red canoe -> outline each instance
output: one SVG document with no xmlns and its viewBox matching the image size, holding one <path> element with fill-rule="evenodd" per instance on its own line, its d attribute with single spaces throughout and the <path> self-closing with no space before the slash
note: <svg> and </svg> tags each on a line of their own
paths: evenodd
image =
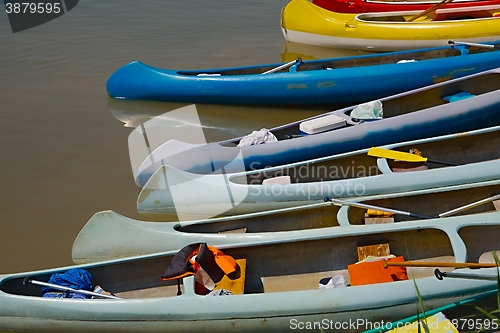
<svg viewBox="0 0 500 333">
<path fill-rule="evenodd" d="M 355 13 L 378 12 L 423 10 L 429 9 L 431 7 L 440 3 L 440 1 L 431 0 L 411 1 L 377 0 L 312 0 L 313 3 L 318 6 L 331 11 L 341 13 Z M 492 5 L 496 6 L 500 5 L 500 0 L 455 0 L 441 6 L 444 8 L 457 8 L 471 6 L 485 6 Z"/>
</svg>

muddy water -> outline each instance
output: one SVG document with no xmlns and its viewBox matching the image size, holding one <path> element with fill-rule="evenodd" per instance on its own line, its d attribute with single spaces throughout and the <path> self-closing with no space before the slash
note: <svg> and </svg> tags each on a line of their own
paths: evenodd
<svg viewBox="0 0 500 333">
<path fill-rule="evenodd" d="M 213 2 L 194 0 L 189 2 L 156 0 L 146 2 L 126 0 L 118 1 L 83 0 L 70 12 L 51 22 L 19 33 L 12 34 L 6 14 L 0 14 L 0 173 L 2 189 L 0 193 L 0 273 L 7 273 L 53 267 L 71 264 L 71 246 L 80 229 L 95 212 L 110 209 L 134 218 L 142 218 L 136 212 L 136 200 L 139 190 L 133 180 L 128 153 L 127 138 L 134 127 L 153 116 L 185 105 L 147 102 L 121 103 L 108 99 L 105 88 L 106 79 L 119 67 L 133 60 L 140 60 L 153 66 L 176 69 L 227 67 L 286 61 L 300 56 L 307 59 L 353 54 L 349 52 L 285 43 L 279 27 L 280 10 L 288 1 L 272 0 Z M 277 125 L 316 114 L 319 110 L 287 110 L 198 105 L 203 124 L 218 124 L 206 131 L 207 139 L 214 140 L 245 134 L 253 130 Z"/>
</svg>

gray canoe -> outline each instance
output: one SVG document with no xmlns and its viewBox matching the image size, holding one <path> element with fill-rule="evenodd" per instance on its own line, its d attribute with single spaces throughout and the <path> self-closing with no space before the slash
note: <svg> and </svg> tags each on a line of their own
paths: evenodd
<svg viewBox="0 0 500 333">
<path fill-rule="evenodd" d="M 365 218 L 366 209 L 345 206 L 340 209 L 337 205 L 322 200 L 313 204 L 275 210 L 226 217 L 179 222 L 148 222 L 129 218 L 112 211 L 97 212 L 86 224 L 75 239 L 72 249 L 72 258 L 75 263 L 82 263 L 155 253 L 170 250 L 177 250 L 190 243 L 201 241 L 215 245 L 240 244 L 250 244 L 254 242 L 265 242 L 279 239 L 288 232 L 290 237 L 305 237 L 316 234 L 320 230 L 328 234 L 335 229 L 354 226 L 359 227 L 370 221 Z M 357 201 L 388 209 L 394 209 L 419 215 L 438 216 L 478 213 L 495 210 L 494 200 L 500 197 L 500 179 L 471 184 L 450 186 L 402 193 L 370 196 L 350 199 L 353 204 Z M 393 218 L 395 223 L 414 219 L 406 215 L 396 214 Z M 466 206 L 485 200 L 481 205 L 473 205 L 461 211 L 452 211 L 457 208 Z M 400 224 L 396 223 L 393 227 L 397 228 Z"/>
<path fill-rule="evenodd" d="M 410 280 L 330 289 L 318 289 L 320 279 L 342 274 L 350 281 L 346 266 L 358 261 L 357 246 L 362 243 L 388 241 L 392 253 L 413 261 L 476 262 L 481 261 L 500 245 L 500 213 L 484 213 L 437 219 L 402 222 L 395 225 L 381 224 L 315 229 L 313 233 L 291 232 L 279 233 L 270 241 L 257 240 L 247 244 L 220 246 L 221 251 L 240 261 L 246 260 L 244 284 L 244 293 L 225 296 L 203 296 L 194 294 L 193 277 L 184 278 L 181 285 L 182 295 L 176 297 L 178 289 L 176 281 L 163 281 L 159 279 L 175 252 L 169 252 L 76 266 L 88 270 L 93 275 L 93 283 L 125 299 L 90 299 L 86 300 L 41 298 L 39 286 L 23 283 L 26 277 L 45 282 L 52 273 L 65 271 L 73 266 L 0 276 L 0 330 L 31 332 L 225 332 L 231 331 L 287 332 L 308 322 L 335 326 L 321 326 L 324 332 L 362 331 L 381 321 L 392 321 L 415 314 L 417 303 L 416 283 L 426 308 L 433 308 L 497 288 L 496 282 L 476 279 L 445 279 L 439 282 L 433 275 L 433 268 L 409 268 Z M 495 276 L 496 268 L 454 270 L 465 274 Z M 350 322 L 360 323 L 353 327 Z"/>
<path fill-rule="evenodd" d="M 202 175 L 188 173 L 169 166 L 164 166 L 157 170 L 140 192 L 137 202 L 138 212 L 145 214 L 177 214 L 180 220 L 207 218 L 218 215 L 224 216 L 290 207 L 311 203 L 326 197 L 353 197 L 405 192 L 500 179 L 500 126 L 496 126 L 477 130 L 388 145 L 382 147 L 396 151 L 408 152 L 412 148 L 418 148 L 425 157 L 456 164 L 458 166 L 449 166 L 433 163 L 405 163 L 367 155 L 368 149 L 360 150 L 282 166 L 242 173 Z M 286 179 L 289 184 L 264 184 L 267 180 Z"/>
</svg>

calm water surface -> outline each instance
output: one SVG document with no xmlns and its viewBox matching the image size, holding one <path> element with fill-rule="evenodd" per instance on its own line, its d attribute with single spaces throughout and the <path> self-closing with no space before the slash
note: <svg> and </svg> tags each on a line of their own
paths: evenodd
<svg viewBox="0 0 500 333">
<path fill-rule="evenodd" d="M 354 53 L 300 45 L 285 44 L 279 26 L 280 11 L 287 0 L 184 1 L 106 1 L 86 0 L 80 2 L 72 11 L 53 21 L 39 27 L 13 34 L 3 9 L 0 15 L 0 149 L 1 155 L 0 230 L 0 274 L 53 267 L 71 264 L 71 246 L 80 229 L 95 212 L 110 209 L 132 218 L 143 218 L 136 212 L 136 200 L 139 190 L 133 180 L 128 154 L 127 139 L 134 126 L 151 117 L 184 105 L 146 102 L 123 102 L 108 100 L 105 88 L 106 79 L 119 67 L 133 60 L 140 60 L 153 66 L 176 69 L 197 69 L 249 65 L 294 60 L 298 55 L 306 59 L 335 56 Z M 206 133 L 208 140 L 215 140 L 245 134 L 253 130 L 273 126 L 317 114 L 319 110 L 268 110 L 255 108 L 197 105 L 202 121 L 219 125 Z"/>
</svg>

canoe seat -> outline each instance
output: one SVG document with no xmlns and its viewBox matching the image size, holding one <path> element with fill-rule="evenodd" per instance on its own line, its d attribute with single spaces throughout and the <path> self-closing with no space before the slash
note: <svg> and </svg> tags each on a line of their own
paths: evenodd
<svg viewBox="0 0 500 333">
<path fill-rule="evenodd" d="M 280 184 L 284 185 L 289 184 L 291 184 L 291 177 L 288 175 L 284 175 L 286 176 L 278 176 L 270 178 L 265 179 L 262 181 L 262 185 L 267 185 Z"/>
<path fill-rule="evenodd" d="M 247 229 L 246 227 L 241 227 L 243 228 L 238 228 L 225 230 L 217 232 L 220 234 L 225 234 L 242 233 L 246 233 Z"/>
<path fill-rule="evenodd" d="M 390 253 L 390 248 L 389 243 L 380 243 L 378 244 L 374 244 L 359 246 L 357 247 L 358 257 L 358 261 L 361 261 L 371 256 L 378 257 L 383 257 L 388 256 L 392 253 Z"/>
<path fill-rule="evenodd" d="M 303 62 L 301 61 L 297 61 L 296 63 L 289 68 L 289 72 L 296 72 L 298 68 Z"/>
<path fill-rule="evenodd" d="M 320 133 L 344 127 L 346 126 L 346 121 L 344 118 L 334 114 L 329 115 L 325 116 L 305 121 L 301 122 L 299 126 L 300 131 L 302 134 L 309 135 Z"/>
<path fill-rule="evenodd" d="M 495 260 L 492 254 L 493 250 L 492 251 L 484 252 L 479 258 L 478 262 L 481 263 L 495 263 Z M 500 258 L 500 251 L 496 251 L 497 256 Z"/>
<path fill-rule="evenodd" d="M 500 200 L 496 200 L 492 202 L 496 211 L 500 211 Z"/>
<path fill-rule="evenodd" d="M 245 286 L 246 266 L 246 259 L 235 259 L 237 266 L 237 270 L 229 275 L 225 275 L 222 280 L 217 283 L 214 290 L 224 289 L 229 290 L 234 294 L 243 294 Z"/>
<path fill-rule="evenodd" d="M 476 96 L 476 95 L 463 91 L 460 92 L 452 95 L 451 95 L 443 97 L 443 99 L 451 103 Z"/>
</svg>

